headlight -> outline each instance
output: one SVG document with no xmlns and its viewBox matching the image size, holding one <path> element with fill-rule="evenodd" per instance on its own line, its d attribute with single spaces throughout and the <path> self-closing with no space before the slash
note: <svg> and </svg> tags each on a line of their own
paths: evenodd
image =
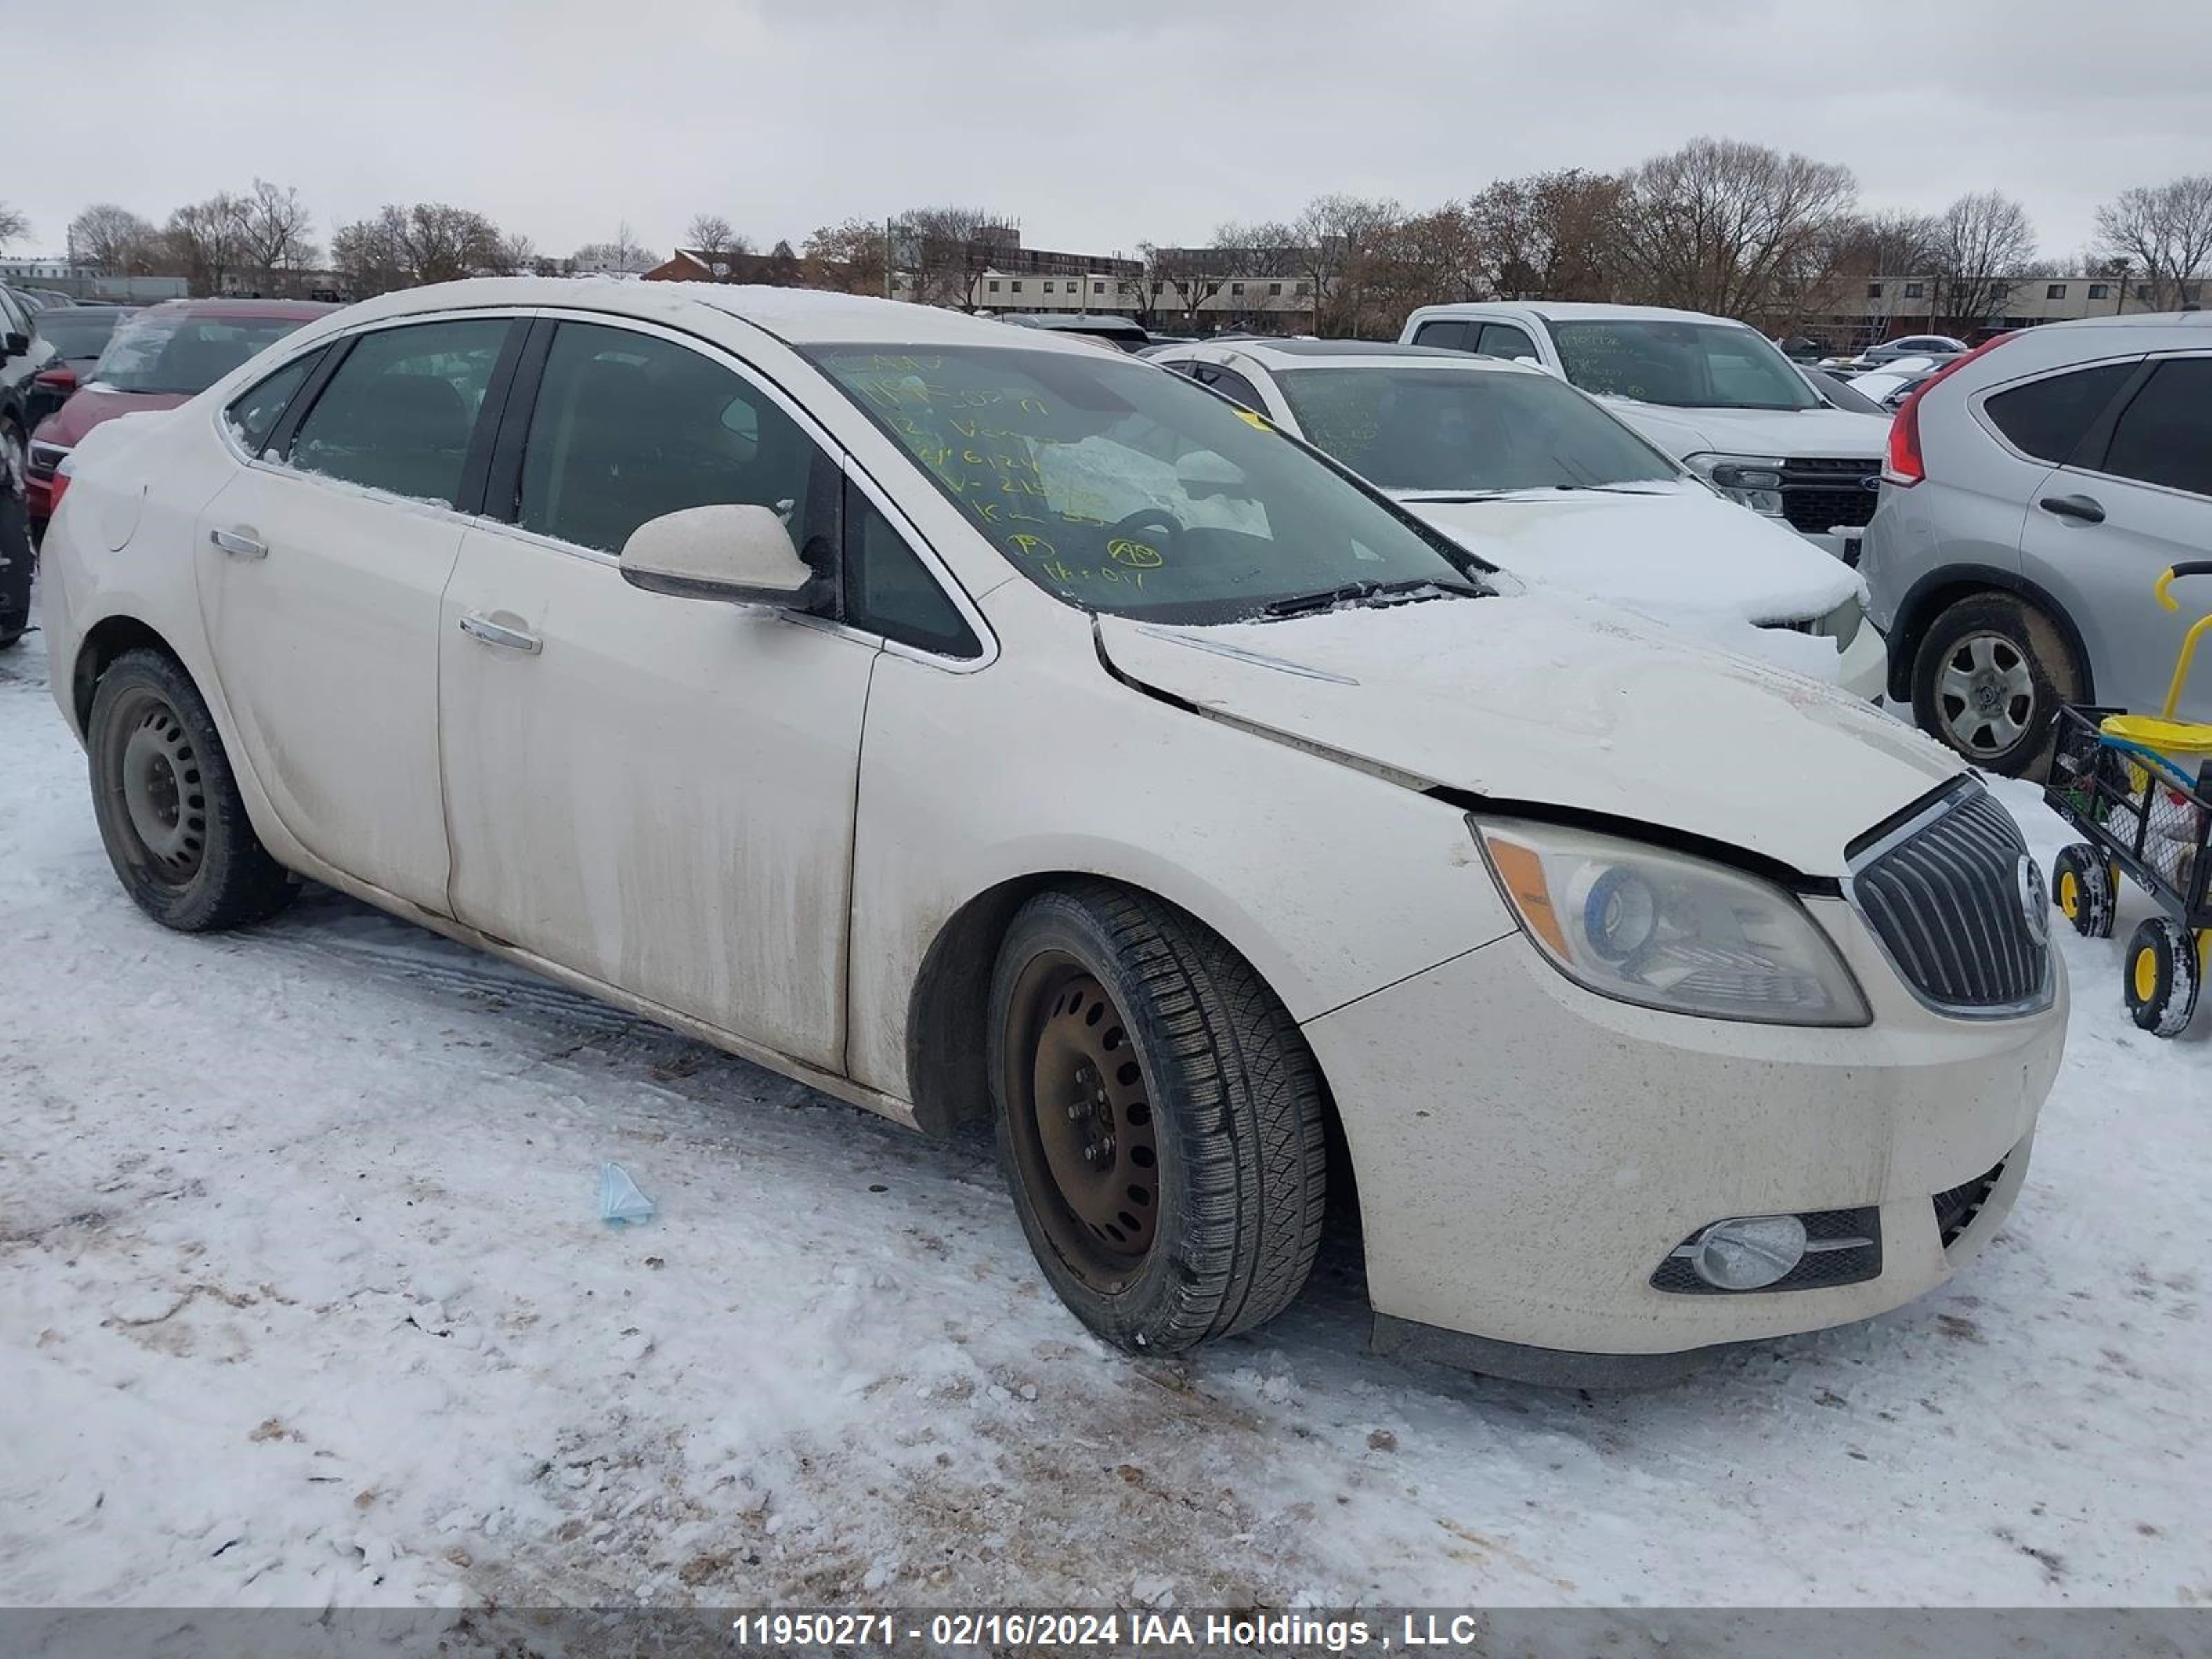
<svg viewBox="0 0 2212 1659">
<path fill-rule="evenodd" d="M 1777 458 L 1705 452 L 1685 458 L 1684 464 L 1729 497 L 1765 515 L 1782 517 L 1784 510 L 1781 491 L 1784 461 Z"/>
<path fill-rule="evenodd" d="M 1654 1008 L 1729 1019 L 1802 1025 L 1863 1025 L 1870 1018 L 1864 1000 L 1834 946 L 1794 896 L 1773 884 L 1716 863 L 1633 842 L 1523 820 L 1470 820 L 1495 877 L 1528 936 L 1564 975 L 1599 994 Z"/>
<path fill-rule="evenodd" d="M 1834 639 L 1838 653 L 1847 651 L 1855 640 L 1864 621 L 1863 605 L 1859 595 L 1854 594 L 1816 621 L 1812 630 L 1818 635 Z"/>
</svg>

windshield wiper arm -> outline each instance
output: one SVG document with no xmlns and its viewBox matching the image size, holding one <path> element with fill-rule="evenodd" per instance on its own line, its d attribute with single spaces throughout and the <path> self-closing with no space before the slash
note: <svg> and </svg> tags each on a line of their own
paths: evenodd
<svg viewBox="0 0 2212 1659">
<path fill-rule="evenodd" d="M 1396 498 L 1408 504 L 1457 504 L 1488 501 L 1503 499 L 1513 492 L 1500 490 L 1481 490 L 1478 491 L 1433 491 L 1401 492 Z"/>
<path fill-rule="evenodd" d="M 1366 604 L 1389 598 L 1430 592 L 1454 597 L 1481 597 L 1480 589 L 1439 578 L 1417 578 L 1385 581 L 1370 580 L 1347 583 L 1334 588 L 1270 600 L 1259 607 L 1259 614 L 1269 617 L 1287 617 L 1329 609 L 1340 605 Z"/>
</svg>

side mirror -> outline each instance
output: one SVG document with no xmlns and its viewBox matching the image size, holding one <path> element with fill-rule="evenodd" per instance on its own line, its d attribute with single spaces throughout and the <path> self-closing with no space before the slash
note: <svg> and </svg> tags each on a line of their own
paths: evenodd
<svg viewBox="0 0 2212 1659">
<path fill-rule="evenodd" d="M 79 380 L 76 370 L 64 367 L 57 367 L 40 370 L 32 376 L 33 384 L 58 392 L 68 392 L 75 391 L 79 386 Z"/>
<path fill-rule="evenodd" d="M 30 339 L 26 334 L 17 331 L 9 331 L 0 343 L 4 345 L 4 350 L 0 350 L 0 361 L 24 356 L 30 350 Z"/>
<path fill-rule="evenodd" d="M 645 591 L 681 597 L 789 608 L 800 603 L 816 574 L 799 556 L 784 524 L 773 510 L 759 505 L 714 504 L 680 510 L 648 520 L 631 533 L 620 555 L 619 568 L 625 580 Z"/>
</svg>

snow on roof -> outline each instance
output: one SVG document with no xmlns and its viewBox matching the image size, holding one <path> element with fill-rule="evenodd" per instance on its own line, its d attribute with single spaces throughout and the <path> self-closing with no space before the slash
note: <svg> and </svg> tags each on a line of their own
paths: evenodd
<svg viewBox="0 0 2212 1659">
<path fill-rule="evenodd" d="M 494 307 L 544 307 L 598 311 L 678 325 L 697 325 L 701 307 L 740 319 L 788 343 L 800 343 L 982 344 L 1081 352 L 1089 347 L 1037 331 L 1018 336 L 994 320 L 908 302 L 806 289 L 699 282 L 642 282 L 592 276 L 481 278 L 398 291 L 362 302 L 343 313 L 343 324 L 442 311 Z"/>
</svg>

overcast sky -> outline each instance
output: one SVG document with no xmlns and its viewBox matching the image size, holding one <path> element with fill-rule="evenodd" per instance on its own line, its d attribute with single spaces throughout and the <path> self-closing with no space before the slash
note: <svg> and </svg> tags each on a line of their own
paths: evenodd
<svg viewBox="0 0 2212 1659">
<path fill-rule="evenodd" d="M 2052 258 L 2088 243 L 2094 204 L 2125 187 L 2212 168 L 2212 35 L 2202 0 L 116 0 L 55 34 L 51 76 L 9 78 L 41 121 L 19 121 L 0 191 L 33 225 L 9 252 L 59 251 L 68 220 L 87 202 L 111 198 L 159 221 L 175 205 L 264 177 L 296 185 L 316 214 L 318 239 L 385 202 L 433 198 L 477 209 L 558 255 L 629 224 L 647 246 L 667 247 L 695 212 L 719 211 L 762 246 L 834 220 L 939 201 L 988 206 L 1018 218 L 1029 245 L 1096 252 L 1207 239 L 1218 221 L 1288 216 L 1314 194 L 1348 191 L 1425 208 L 1502 176 L 1564 166 L 1616 168 L 1705 132 L 1754 140 L 1851 166 L 1866 205 L 1936 209 L 1961 191 L 1994 186 L 2024 200 Z"/>
</svg>

